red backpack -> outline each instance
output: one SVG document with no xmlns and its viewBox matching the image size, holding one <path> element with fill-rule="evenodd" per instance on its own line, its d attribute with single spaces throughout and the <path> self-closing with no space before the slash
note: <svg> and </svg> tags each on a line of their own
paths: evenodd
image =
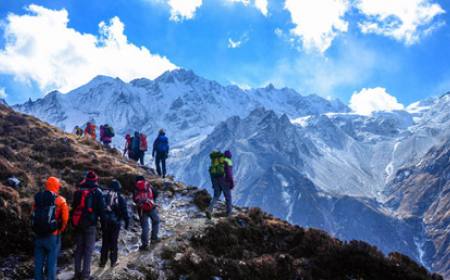
<svg viewBox="0 0 450 280">
<path fill-rule="evenodd" d="M 145 135 L 141 133 L 140 138 L 140 150 L 142 151 L 146 151 L 148 150 L 148 146 L 147 139 L 146 135 Z"/>
<path fill-rule="evenodd" d="M 89 216 L 92 216 L 93 210 L 93 198 L 91 195 L 96 189 L 97 188 L 93 188 L 91 189 L 81 189 L 76 192 L 81 192 L 81 199 L 79 204 L 74 210 L 72 214 L 72 224 L 74 227 L 78 227 L 83 224 L 87 224 L 89 219 Z"/>
<path fill-rule="evenodd" d="M 136 192 L 134 196 L 134 200 L 140 210 L 144 212 L 150 212 L 153 208 L 155 203 L 154 201 L 154 197 L 152 189 L 150 184 L 143 180 L 141 180 L 136 183 Z"/>
</svg>

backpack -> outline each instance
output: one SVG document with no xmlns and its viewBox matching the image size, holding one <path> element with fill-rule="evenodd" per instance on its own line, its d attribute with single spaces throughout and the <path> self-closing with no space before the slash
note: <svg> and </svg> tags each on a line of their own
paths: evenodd
<svg viewBox="0 0 450 280">
<path fill-rule="evenodd" d="M 168 153 L 169 149 L 168 138 L 165 136 L 159 136 L 157 141 L 156 150 L 159 153 Z"/>
<path fill-rule="evenodd" d="M 111 126 L 107 125 L 108 126 L 104 126 L 104 132 L 105 136 L 110 137 L 114 137 L 115 135 L 114 130 Z"/>
<path fill-rule="evenodd" d="M 119 218 L 117 214 L 117 213 L 119 206 L 119 197 L 117 192 L 110 190 L 108 190 L 104 192 L 104 199 L 106 206 L 106 219 L 109 221 L 115 222 L 119 222 Z"/>
<path fill-rule="evenodd" d="M 52 233 L 59 228 L 59 224 L 56 218 L 56 206 L 55 201 L 57 197 L 55 194 L 49 191 L 43 191 L 35 194 L 35 208 L 32 215 L 32 228 L 35 233 L 39 236 L 44 236 L 48 235 Z"/>
<path fill-rule="evenodd" d="M 209 168 L 209 172 L 212 177 L 224 177 L 225 175 L 225 163 L 224 156 L 221 152 L 215 151 L 210 154 L 211 164 Z"/>
<path fill-rule="evenodd" d="M 97 188 L 93 188 L 91 189 L 81 189 L 76 191 L 81 193 L 81 197 L 79 205 L 75 208 L 72 214 L 72 224 L 75 228 L 80 227 L 85 227 L 91 225 L 95 222 L 94 219 L 93 198 L 94 200 L 93 194 Z"/>
<path fill-rule="evenodd" d="M 134 135 L 131 139 L 131 150 L 132 150 L 134 154 L 138 155 L 140 150 L 140 137 L 136 137 Z"/>
<path fill-rule="evenodd" d="M 134 200 L 138 207 L 138 209 L 144 212 L 150 212 L 153 208 L 155 203 L 154 201 L 154 197 L 152 189 L 149 183 L 142 180 L 143 181 L 138 181 L 136 184 L 136 193 L 134 197 Z"/>
<path fill-rule="evenodd" d="M 140 136 L 140 151 L 146 151 L 148 150 L 148 146 L 147 139 L 146 135 L 142 134 Z"/>
</svg>

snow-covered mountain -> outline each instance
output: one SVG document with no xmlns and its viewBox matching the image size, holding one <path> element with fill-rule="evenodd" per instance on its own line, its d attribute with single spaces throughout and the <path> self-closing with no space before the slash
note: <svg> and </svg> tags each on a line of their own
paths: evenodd
<svg viewBox="0 0 450 280">
<path fill-rule="evenodd" d="M 224 86 L 197 76 L 191 71 L 180 69 L 165 73 L 155 80 L 139 79 L 126 83 L 116 78 L 98 76 L 87 84 L 66 94 L 52 92 L 41 99 L 14 106 L 16 110 L 33 115 L 69 131 L 76 125 L 81 125 L 89 121 L 112 124 L 116 131 L 115 145 L 121 145 L 124 134 L 139 130 L 153 136 L 160 127 L 166 128 L 172 144 L 168 170 L 184 182 L 209 188 L 210 184 L 208 173 L 209 154 L 212 149 L 230 149 L 235 156 L 237 188 L 234 192 L 238 205 L 259 206 L 280 217 L 301 225 L 322 228 L 344 239 L 363 239 L 375 244 L 385 251 L 398 250 L 430 266 L 447 255 L 440 254 L 439 259 L 423 253 L 422 242 L 431 236 L 424 230 L 423 215 L 399 215 L 401 208 L 392 206 L 392 201 L 399 201 L 404 191 L 415 192 L 414 188 L 403 188 L 393 197 L 393 183 L 404 169 L 420 163 L 430 149 L 450 138 L 450 94 L 414 103 L 403 111 L 377 112 L 368 117 L 351 113 L 348 107 L 337 100 L 330 101 L 314 95 L 303 96 L 291 89 L 277 89 L 270 85 L 264 88 L 243 90 L 236 86 Z M 444 242 L 439 248 L 450 248 L 449 242 Z M 448 267 L 434 266 L 441 271 L 448 271 Z M 439 226 L 439 233 L 448 229 Z"/>
<path fill-rule="evenodd" d="M 99 75 L 87 84 L 66 94 L 53 92 L 36 101 L 31 101 L 15 107 L 15 109 L 38 117 L 68 131 L 72 130 L 75 125 L 81 125 L 89 121 L 93 121 L 98 124 L 111 123 L 120 136 L 135 130 L 143 131 L 148 134 L 154 134 L 159 128 L 164 127 L 169 132 L 173 143 L 180 143 L 198 136 L 205 136 L 219 123 L 234 115 L 244 117 L 252 110 L 259 107 L 266 107 L 278 113 L 287 113 L 291 118 L 328 112 L 344 112 L 349 111 L 348 107 L 337 100 L 330 101 L 314 95 L 308 96 L 302 96 L 293 90 L 285 88 L 277 89 L 270 85 L 264 88 L 248 90 L 243 90 L 236 86 L 223 86 L 213 81 L 207 80 L 196 75 L 191 71 L 180 69 L 167 72 L 154 80 L 144 79 L 136 79 L 127 84 L 121 80 Z"/>
</svg>

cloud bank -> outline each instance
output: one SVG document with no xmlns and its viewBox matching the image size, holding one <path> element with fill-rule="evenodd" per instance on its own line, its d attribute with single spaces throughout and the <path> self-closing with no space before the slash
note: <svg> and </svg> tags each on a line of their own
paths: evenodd
<svg viewBox="0 0 450 280">
<path fill-rule="evenodd" d="M 377 87 L 375 88 L 364 88 L 359 92 L 355 92 L 352 96 L 349 102 L 349 107 L 356 113 L 362 115 L 369 115 L 373 112 L 380 111 L 389 111 L 400 110 L 404 109 L 404 105 L 398 102 L 395 97 L 387 93 L 386 88 Z"/>
<path fill-rule="evenodd" d="M 87 82 L 95 76 L 101 74 L 120 78 L 126 81 L 140 77 L 154 78 L 166 71 L 177 67 L 166 58 L 152 53 L 146 47 L 139 47 L 129 42 L 124 32 L 125 26 L 117 16 L 106 22 L 100 22 L 99 27 L 99 34 L 93 34 L 81 33 L 74 29 L 68 27 L 69 17 L 67 10 L 52 10 L 36 5 L 31 5 L 26 8 L 27 13 L 23 15 L 9 14 L 4 24 L 5 47 L 0 50 L 0 73 L 14 76 L 16 80 L 23 82 L 36 82 L 41 90 L 59 89 L 65 91 L 75 88 Z"/>
</svg>

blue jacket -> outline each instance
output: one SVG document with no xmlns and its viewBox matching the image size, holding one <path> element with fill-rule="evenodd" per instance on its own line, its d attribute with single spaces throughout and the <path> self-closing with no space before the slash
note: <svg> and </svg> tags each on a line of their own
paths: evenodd
<svg viewBox="0 0 450 280">
<path fill-rule="evenodd" d="M 159 155 L 167 155 L 169 151 L 169 142 L 167 136 L 164 135 L 166 134 L 160 134 L 155 140 L 153 144 L 153 147 L 152 156 Z"/>
</svg>

